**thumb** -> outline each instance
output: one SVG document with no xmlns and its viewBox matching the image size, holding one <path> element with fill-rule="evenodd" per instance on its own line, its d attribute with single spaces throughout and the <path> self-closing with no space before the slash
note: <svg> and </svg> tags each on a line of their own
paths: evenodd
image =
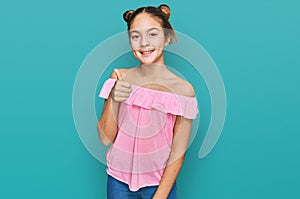
<svg viewBox="0 0 300 199">
<path fill-rule="evenodd" d="M 121 72 L 119 71 L 120 70 L 115 68 L 114 71 L 116 73 L 117 77 L 118 80 L 122 80 L 123 78 Z"/>
</svg>

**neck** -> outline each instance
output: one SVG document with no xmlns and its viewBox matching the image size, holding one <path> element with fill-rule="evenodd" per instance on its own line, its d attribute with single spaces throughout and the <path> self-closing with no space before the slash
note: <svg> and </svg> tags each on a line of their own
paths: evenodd
<svg viewBox="0 0 300 199">
<path fill-rule="evenodd" d="M 151 64 L 141 64 L 139 68 L 139 70 L 142 75 L 143 76 L 155 79 L 160 77 L 164 75 L 166 71 L 167 67 L 163 64 L 157 63 L 153 63 Z"/>
</svg>

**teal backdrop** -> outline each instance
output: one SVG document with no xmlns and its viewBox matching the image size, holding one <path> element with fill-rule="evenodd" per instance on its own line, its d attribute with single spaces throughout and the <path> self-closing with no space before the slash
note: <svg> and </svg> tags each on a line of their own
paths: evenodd
<svg viewBox="0 0 300 199">
<path fill-rule="evenodd" d="M 300 103 L 300 61 L 299 57 L 300 47 L 300 22 L 299 1 L 294 0 L 210 1 L 196 1 L 182 0 L 162 1 L 128 0 L 102 1 L 91 0 L 83 1 L 40 1 L 34 0 L 22 1 L 2 1 L 0 8 L 0 86 L 1 93 L 0 114 L 0 198 L 18 199 L 23 198 L 58 198 L 87 199 L 106 198 L 106 177 L 105 166 L 93 157 L 84 146 L 79 137 L 74 123 L 72 111 L 72 91 L 77 72 L 83 61 L 97 45 L 111 36 L 127 29 L 122 17 L 124 11 L 146 5 L 157 6 L 162 3 L 166 3 L 171 7 L 172 15 L 170 19 L 175 29 L 191 37 L 205 48 L 217 65 L 224 82 L 227 98 L 227 112 L 225 124 L 220 139 L 210 154 L 202 160 L 198 158 L 199 148 L 203 140 L 210 118 L 210 104 L 207 89 L 204 84 L 194 86 L 202 94 L 200 129 L 192 144 L 188 150 L 184 164 L 178 178 L 178 198 L 225 199 L 265 199 L 300 198 L 300 128 L 299 123 Z"/>
</svg>

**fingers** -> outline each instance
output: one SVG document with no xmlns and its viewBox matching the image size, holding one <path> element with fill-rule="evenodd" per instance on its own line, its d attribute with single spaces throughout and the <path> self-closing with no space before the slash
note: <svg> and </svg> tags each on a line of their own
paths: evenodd
<svg viewBox="0 0 300 199">
<path fill-rule="evenodd" d="M 127 98 L 123 97 L 113 97 L 113 100 L 116 102 L 122 102 L 126 100 L 128 98 L 126 97 Z"/>
<path fill-rule="evenodd" d="M 120 102 L 124 101 L 130 96 L 131 90 L 127 88 L 116 88 L 118 87 L 114 88 L 113 92 L 112 93 L 112 99 L 115 101 Z"/>
<path fill-rule="evenodd" d="M 112 97 L 114 101 L 120 102 L 124 101 L 129 97 L 130 93 L 127 93 L 119 91 L 115 91 L 114 93 L 113 91 L 113 95 Z"/>
<path fill-rule="evenodd" d="M 131 91 L 130 82 L 128 87 L 128 82 L 120 81 L 118 81 L 113 90 L 116 92 L 121 93 L 131 94 L 130 93 Z"/>
<path fill-rule="evenodd" d="M 125 92 L 130 92 L 131 90 L 131 84 L 129 82 L 123 81 L 118 80 L 116 86 L 117 89 L 120 90 L 121 90 Z"/>
<path fill-rule="evenodd" d="M 118 80 L 122 80 L 123 78 L 121 72 L 120 73 L 119 69 L 115 68 L 114 71 L 116 73 L 117 77 Z"/>
<path fill-rule="evenodd" d="M 130 96 L 131 90 L 131 84 L 128 82 L 123 80 L 123 77 L 119 69 L 114 69 L 114 72 L 117 77 L 117 81 L 112 91 L 112 98 L 114 101 L 121 102 L 125 100 Z"/>
</svg>

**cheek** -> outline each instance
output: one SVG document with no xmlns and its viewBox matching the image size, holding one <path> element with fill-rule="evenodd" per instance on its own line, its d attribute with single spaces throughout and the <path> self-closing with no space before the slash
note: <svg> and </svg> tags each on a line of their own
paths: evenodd
<svg viewBox="0 0 300 199">
<path fill-rule="evenodd" d="M 153 46 L 159 49 L 163 49 L 165 45 L 164 46 L 165 42 L 162 38 L 161 40 L 157 40 L 153 42 Z"/>
<path fill-rule="evenodd" d="M 163 36 L 161 36 L 157 38 L 152 40 L 152 42 L 151 42 L 154 47 L 159 48 L 164 48 L 165 44 L 165 40 Z"/>
<path fill-rule="evenodd" d="M 139 42 L 137 41 L 131 41 L 130 44 L 132 49 L 135 50 L 139 49 Z"/>
</svg>

